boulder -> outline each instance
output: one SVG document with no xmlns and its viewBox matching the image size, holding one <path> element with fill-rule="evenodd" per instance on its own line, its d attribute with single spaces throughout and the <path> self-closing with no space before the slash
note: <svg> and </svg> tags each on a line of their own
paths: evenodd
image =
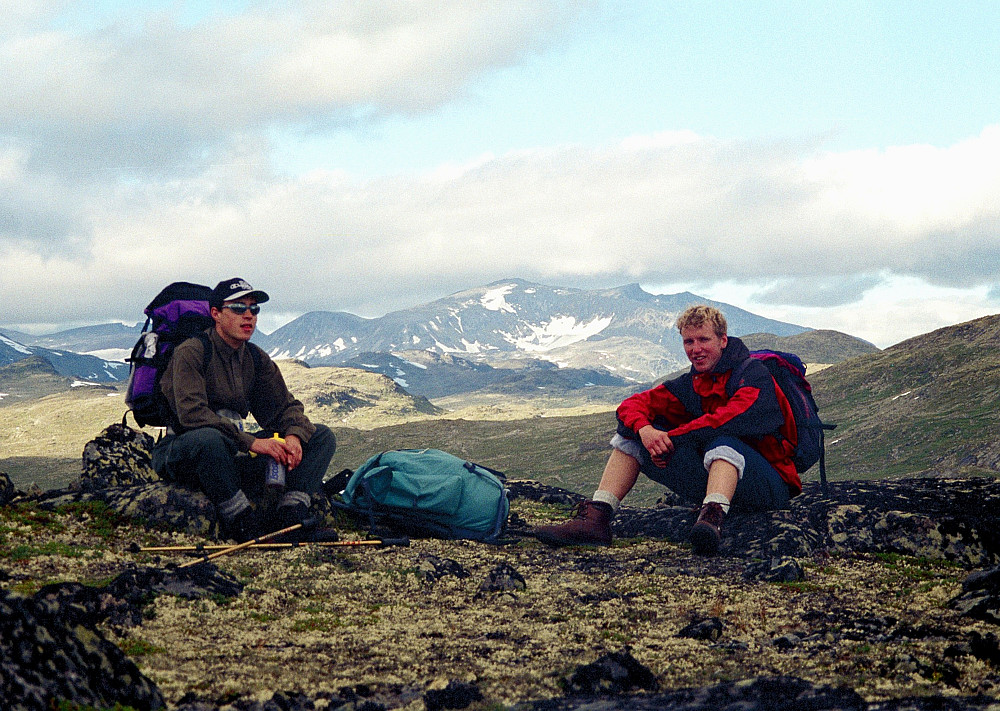
<svg viewBox="0 0 1000 711">
<path fill-rule="evenodd" d="M 164 699 L 158 689 L 117 646 L 106 640 L 74 603 L 48 598 L 28 598 L 0 589 L 0 695 L 6 708 L 43 711 L 61 707 L 63 701 L 94 708 L 128 707 L 142 710 L 164 708 Z"/>
</svg>

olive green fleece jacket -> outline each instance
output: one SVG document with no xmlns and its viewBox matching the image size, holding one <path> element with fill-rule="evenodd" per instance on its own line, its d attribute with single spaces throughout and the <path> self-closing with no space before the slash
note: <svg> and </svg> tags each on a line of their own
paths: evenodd
<svg viewBox="0 0 1000 711">
<path fill-rule="evenodd" d="M 207 331 L 213 347 L 211 357 L 203 373 L 204 346 L 200 338 L 190 338 L 177 346 L 161 379 L 161 388 L 173 414 L 172 428 L 176 434 L 203 427 L 217 428 L 234 441 L 241 451 L 248 451 L 255 438 L 252 434 L 241 432 L 231 420 L 218 414 L 221 409 L 236 412 L 244 418 L 250 413 L 264 431 L 277 433 L 281 436 L 296 435 L 305 445 L 315 431 L 315 425 L 305 416 L 303 404 L 291 395 L 276 364 L 260 349 L 261 373 L 255 375 L 254 357 L 247 349 L 259 347 L 246 342 L 235 350 L 223 341 L 214 328 Z"/>
</svg>

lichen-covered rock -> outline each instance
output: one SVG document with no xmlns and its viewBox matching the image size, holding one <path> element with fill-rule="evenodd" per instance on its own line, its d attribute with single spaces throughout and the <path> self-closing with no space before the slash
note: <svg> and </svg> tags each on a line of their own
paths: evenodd
<svg viewBox="0 0 1000 711">
<path fill-rule="evenodd" d="M 769 534 L 762 542 L 760 554 L 768 558 L 788 558 L 792 557 L 807 558 L 826 548 L 827 542 L 822 533 L 799 519 L 797 520 L 791 512 L 785 511 L 778 511 L 771 515 L 770 528 Z"/>
<path fill-rule="evenodd" d="M 444 709 L 463 709 L 475 702 L 483 701 L 483 695 L 475 685 L 457 680 L 450 680 L 446 687 L 442 689 L 429 689 L 424 696 L 424 704 L 426 711 L 440 711 Z"/>
<path fill-rule="evenodd" d="M 82 458 L 81 488 L 85 491 L 96 491 L 116 487 L 140 485 L 160 480 L 152 467 L 150 452 L 155 441 L 147 434 L 124 425 L 117 423 L 108 427 L 95 438 L 85 445 Z"/>
<path fill-rule="evenodd" d="M 557 487 L 545 485 L 531 480 L 508 480 L 506 484 L 509 499 L 514 500 L 520 497 L 549 504 L 572 506 L 587 498 L 581 494 Z"/>
<path fill-rule="evenodd" d="M 479 593 L 507 592 L 522 591 L 526 589 L 527 585 L 524 577 L 507 562 L 502 562 L 492 569 L 479 588 Z"/>
<path fill-rule="evenodd" d="M 565 683 L 566 693 L 577 695 L 615 695 L 626 694 L 638 689 L 654 692 L 658 687 L 655 676 L 650 669 L 636 660 L 628 650 L 604 655 L 592 663 L 579 667 Z"/>
<path fill-rule="evenodd" d="M 837 482 L 825 495 L 817 484 L 807 484 L 802 494 L 791 501 L 788 509 L 767 513 L 732 513 L 725 519 L 720 555 L 769 559 L 777 557 L 807 558 L 820 553 L 888 552 L 951 561 L 970 568 L 1000 563 L 1000 528 L 996 524 L 996 511 L 1000 509 L 1000 481 L 982 478 L 923 477 L 897 480 Z M 662 506 L 639 509 L 622 506 L 611 528 L 618 537 L 645 536 L 685 543 L 697 515 L 690 507 Z"/>
<path fill-rule="evenodd" d="M 184 532 L 214 539 L 219 537 L 219 526 L 215 508 L 203 493 L 162 481 L 155 481 L 128 486 L 118 486 L 88 491 L 64 490 L 48 492 L 37 498 L 39 505 L 51 509 L 68 504 L 97 500 L 102 502 L 118 514 L 141 521 L 150 527 Z"/>
<path fill-rule="evenodd" d="M 781 676 L 758 678 L 658 693 L 612 696 L 596 699 L 586 696 L 544 700 L 517 706 L 518 711 L 656 711 L 663 709 L 674 711 L 705 711 L 709 709 L 723 709 L 735 711 L 884 711 L 996 711 L 997 701 L 989 697 L 958 698 L 952 697 L 916 697 L 869 703 L 851 689 L 827 685 L 817 685 L 796 677 Z"/>
<path fill-rule="evenodd" d="M 723 629 L 722 621 L 716 617 L 710 617 L 708 618 L 696 618 L 678 632 L 678 637 L 693 639 L 713 641 L 718 640 L 722 633 Z"/>
<path fill-rule="evenodd" d="M 744 578 L 748 580 L 754 580 L 766 582 L 797 582 L 803 580 L 805 576 L 802 566 L 796 558 L 787 556 L 782 556 L 760 561 L 755 561 L 748 564 L 744 572 Z"/>
<path fill-rule="evenodd" d="M 46 598 L 32 600 L 0 589 L 0 694 L 5 708 L 43 711 L 56 708 L 61 700 L 97 708 L 121 706 L 139 709 L 159 709 L 165 705 L 159 690 L 118 647 L 108 641 L 89 623 L 86 615 L 80 615 L 73 604 L 64 605 L 60 601 Z"/>
<path fill-rule="evenodd" d="M 200 491 L 160 479 L 152 469 L 150 451 L 155 442 L 149 435 L 120 424 L 113 424 L 85 446 L 83 456 L 84 466 L 79 487 L 47 493 L 38 499 L 50 508 L 64 504 L 98 499 L 121 515 L 143 521 L 150 527 L 182 532 L 214 539 L 222 537 L 216 510 L 205 494 Z M 313 496 L 313 510 L 328 526 L 338 522 L 338 516 L 326 496 Z M 274 507 L 275 501 L 265 492 L 248 492 L 256 507 Z"/>
<path fill-rule="evenodd" d="M 423 556 L 417 566 L 417 574 L 423 579 L 429 582 L 434 582 L 446 576 L 453 576 L 461 579 L 470 577 L 470 573 L 466 570 L 458 563 L 451 559 L 443 559 L 436 556 L 429 555 Z"/>
<path fill-rule="evenodd" d="M 966 616 L 1000 625 L 1000 566 L 987 570 L 974 572 L 966 578 L 962 586 L 962 592 L 949 602 L 949 607 L 957 610 Z"/>
<path fill-rule="evenodd" d="M 128 627 L 141 624 L 142 610 L 156 595 L 166 594 L 190 600 L 205 598 L 234 597 L 242 593 L 243 585 L 231 577 L 222 573 L 210 561 L 201 564 L 187 567 L 170 566 L 163 568 L 129 566 L 107 585 L 99 587 L 85 586 L 78 583 L 55 583 L 44 586 L 33 596 L 36 602 L 58 606 L 69 620 L 93 626 L 107 620 L 113 627 Z"/>
</svg>

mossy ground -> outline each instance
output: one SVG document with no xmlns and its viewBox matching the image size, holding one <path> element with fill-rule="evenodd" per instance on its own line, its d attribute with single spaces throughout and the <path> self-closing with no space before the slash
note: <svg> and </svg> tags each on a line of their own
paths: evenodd
<svg viewBox="0 0 1000 711">
<path fill-rule="evenodd" d="M 104 631 L 130 656 L 173 704 L 191 692 L 212 699 L 290 691 L 337 699 L 343 688 L 359 689 L 392 707 L 420 708 L 422 693 L 456 679 L 477 684 L 486 706 L 562 695 L 562 683 L 578 666 L 624 648 L 654 673 L 662 690 L 771 675 L 794 675 L 815 683 L 851 687 L 870 700 L 917 695 L 1000 694 L 1000 669 L 975 657 L 947 652 L 972 634 L 997 632 L 994 626 L 961 618 L 945 604 L 959 592 L 966 571 L 943 562 L 895 555 L 841 556 L 805 561 L 806 580 L 791 585 L 745 581 L 746 559 L 694 557 L 687 546 L 645 539 L 618 540 L 611 548 L 550 549 L 529 538 L 498 547 L 465 541 L 414 540 L 410 547 L 352 549 L 307 547 L 277 551 L 243 551 L 214 562 L 247 586 L 239 597 L 193 600 L 161 595 L 147 608 L 140 627 Z M 182 556 L 129 552 L 129 545 L 198 543 L 189 536 L 150 531 L 113 519 L 97 508 L 76 507 L 49 514 L 23 505 L 0 510 L 0 565 L 7 574 L 2 586 L 30 595 L 45 583 L 65 580 L 103 585 L 128 563 L 159 566 L 188 560 Z M 505 562 L 524 578 L 525 589 L 480 590 L 489 573 Z M 718 639 L 690 639 L 678 635 L 690 621 L 718 617 L 723 629 Z M 517 498 L 513 509 L 521 519 L 534 524 L 561 515 L 555 508 Z"/>
</svg>

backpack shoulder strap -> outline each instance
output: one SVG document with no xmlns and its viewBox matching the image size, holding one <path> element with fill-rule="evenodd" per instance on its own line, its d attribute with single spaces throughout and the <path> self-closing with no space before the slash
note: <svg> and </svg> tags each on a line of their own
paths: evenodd
<svg viewBox="0 0 1000 711">
<path fill-rule="evenodd" d="M 208 334 L 203 331 L 199 331 L 194 337 L 198 339 L 202 342 L 204 352 L 202 364 L 203 375 L 207 369 L 214 350 L 212 343 Z"/>
<path fill-rule="evenodd" d="M 247 347 L 253 361 L 254 367 L 254 380 L 256 381 L 260 376 L 263 366 L 263 358 L 265 354 L 261 348 L 255 344 L 247 342 Z"/>
</svg>

